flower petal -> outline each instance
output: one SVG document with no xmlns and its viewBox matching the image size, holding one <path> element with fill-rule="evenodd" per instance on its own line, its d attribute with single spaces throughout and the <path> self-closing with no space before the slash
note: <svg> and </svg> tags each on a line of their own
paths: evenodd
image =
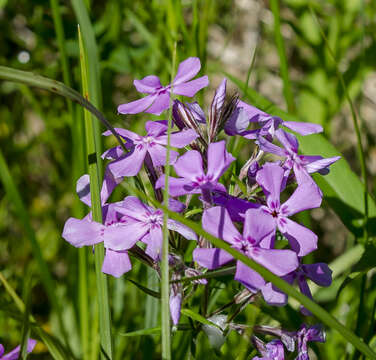
<svg viewBox="0 0 376 360">
<path fill-rule="evenodd" d="M 270 282 L 260 289 L 265 300 L 269 305 L 278 306 L 282 306 L 286 305 L 287 301 L 287 297 L 288 298 L 286 294 L 282 292 L 271 283 Z"/>
<path fill-rule="evenodd" d="M 267 198 L 267 202 L 269 207 L 274 209 L 279 207 L 280 201 L 280 193 L 282 189 L 283 180 L 285 171 L 282 167 L 275 163 L 267 163 L 256 173 L 256 179 L 257 183 L 261 186 Z"/>
<path fill-rule="evenodd" d="M 152 105 L 152 104 L 156 99 L 158 95 L 149 95 L 145 97 L 131 102 L 119 105 L 117 109 L 120 114 L 136 114 L 144 111 L 149 107 Z"/>
<path fill-rule="evenodd" d="M 276 225 L 273 217 L 261 209 L 254 209 L 250 208 L 245 213 L 245 220 L 244 225 L 243 236 L 245 239 L 250 238 L 254 240 L 258 243 L 266 237 L 271 235 L 271 233 L 274 233 Z"/>
<path fill-rule="evenodd" d="M 316 263 L 314 264 L 306 264 L 302 265 L 302 269 L 306 275 L 308 277 L 319 286 L 330 286 L 332 282 L 332 271 L 328 266 L 327 264 L 323 263 Z"/>
<path fill-rule="evenodd" d="M 191 193 L 201 193 L 200 188 L 196 187 L 194 183 L 190 180 L 189 179 L 181 178 L 169 177 L 169 194 L 174 197 L 183 195 Z M 157 181 L 155 187 L 156 189 L 160 188 L 164 188 L 165 184 L 165 175 L 162 175 Z"/>
<path fill-rule="evenodd" d="M 236 266 L 236 272 L 234 278 L 236 280 L 243 284 L 246 287 L 252 292 L 256 292 L 262 288 L 263 288 L 265 284 L 265 280 L 256 272 L 240 261 L 237 261 Z"/>
<path fill-rule="evenodd" d="M 280 147 L 276 145 L 275 145 L 261 136 L 258 136 L 256 142 L 256 143 L 260 148 L 262 150 L 266 152 L 274 154 L 282 157 L 286 157 L 286 151 Z M 252 137 L 244 136 L 251 139 L 254 137 Z"/>
<path fill-rule="evenodd" d="M 318 238 L 317 235 L 307 228 L 287 218 L 283 218 L 283 224 L 278 220 L 278 226 L 283 235 L 288 239 L 292 249 L 296 252 L 299 257 L 304 256 L 317 249 L 317 242 Z"/>
<path fill-rule="evenodd" d="M 278 140 L 290 154 L 297 154 L 298 152 L 299 144 L 297 139 L 294 135 L 287 132 L 282 129 L 278 129 L 274 132 Z"/>
<path fill-rule="evenodd" d="M 127 251 L 114 251 L 110 249 L 106 249 L 106 252 L 102 266 L 102 272 L 113 276 L 117 278 L 121 277 L 122 275 L 131 270 L 132 267 Z"/>
<path fill-rule="evenodd" d="M 210 270 L 216 269 L 226 264 L 234 259 L 232 256 L 225 251 L 217 248 L 196 248 L 193 252 L 193 260 L 202 266 Z"/>
<path fill-rule="evenodd" d="M 178 132 L 172 133 L 170 139 L 170 146 L 178 148 L 182 148 L 188 145 L 193 141 L 199 137 L 199 135 L 192 129 L 186 129 L 188 130 L 183 130 Z M 167 145 L 167 135 L 163 135 L 155 139 L 155 142 L 159 144 L 166 145 Z"/>
<path fill-rule="evenodd" d="M 228 168 L 232 162 L 236 160 L 231 154 L 227 152 L 226 148 L 226 144 L 224 140 L 218 142 L 210 144 L 208 150 L 208 168 L 207 175 L 213 177 L 213 180 L 218 180 L 222 175 Z"/>
<path fill-rule="evenodd" d="M 169 300 L 169 305 L 171 317 L 173 324 L 173 325 L 177 325 L 179 322 L 181 313 L 182 295 L 183 294 L 179 293 L 176 295 L 171 294 Z"/>
<path fill-rule="evenodd" d="M 155 93 L 158 89 L 162 87 L 160 80 L 157 76 L 153 75 L 149 75 L 140 80 L 134 80 L 134 85 L 139 93 L 146 93 L 150 94 Z"/>
<path fill-rule="evenodd" d="M 308 135 L 313 134 L 320 133 L 324 130 L 323 129 L 321 125 L 317 124 L 302 122 L 288 121 L 284 121 L 282 124 L 283 126 L 288 128 L 300 134 L 301 135 Z"/>
<path fill-rule="evenodd" d="M 145 127 L 148 136 L 157 137 L 158 137 L 161 135 L 166 133 L 168 128 L 168 121 L 164 120 L 160 120 L 162 121 L 148 121 L 145 123 Z"/>
<path fill-rule="evenodd" d="M 158 95 L 153 103 L 145 112 L 157 115 L 159 115 L 165 110 L 169 108 L 170 104 L 170 94 L 167 90 L 166 92 Z"/>
<path fill-rule="evenodd" d="M 192 150 L 187 152 L 178 159 L 174 165 L 174 168 L 177 175 L 183 178 L 188 179 L 191 181 L 197 181 L 196 179 L 204 176 L 203 164 L 201 155 L 197 150 Z"/>
<path fill-rule="evenodd" d="M 200 59 L 197 57 L 190 57 L 180 63 L 178 68 L 177 73 L 173 81 L 173 85 L 175 86 L 179 84 L 183 83 L 193 78 L 200 70 L 201 66 Z"/>
<path fill-rule="evenodd" d="M 147 150 L 146 146 L 138 146 L 131 152 L 126 154 L 122 157 L 108 164 L 109 171 L 111 171 L 115 178 L 126 176 L 136 176 L 142 167 Z"/>
<path fill-rule="evenodd" d="M 76 187 L 76 191 L 81 201 L 85 204 L 89 206 L 91 206 L 91 202 L 90 183 L 90 178 L 88 174 L 84 174 L 77 180 Z"/>
<path fill-rule="evenodd" d="M 197 236 L 195 232 L 193 230 L 186 226 L 182 224 L 177 221 L 170 219 L 168 219 L 167 226 L 169 230 L 172 230 L 177 232 L 182 235 L 182 236 L 188 240 L 197 240 Z"/>
<path fill-rule="evenodd" d="M 92 221 L 85 219 L 80 220 L 75 218 L 69 218 L 66 222 L 63 230 L 62 237 L 72 245 L 76 247 L 80 247 L 89 245 L 93 245 L 103 241 L 103 237 L 101 235 L 101 231 L 105 228 L 102 224 Z"/>
<path fill-rule="evenodd" d="M 137 220 L 141 222 L 145 221 L 147 215 L 152 209 L 139 200 L 137 197 L 133 196 L 128 196 L 122 201 L 120 206 L 116 206 L 115 208 L 117 212 L 126 216 Z"/>
<path fill-rule="evenodd" d="M 194 80 L 174 86 L 172 90 L 174 94 L 181 95 L 189 97 L 193 97 L 196 93 L 209 84 L 209 81 L 207 76 L 203 76 Z"/>
<path fill-rule="evenodd" d="M 222 239 L 231 244 L 235 243 L 237 239 L 242 239 L 242 236 L 232 222 L 227 210 L 222 207 L 218 206 L 205 210 L 202 219 L 202 225 L 204 230 L 208 232 L 214 236 Z"/>
<path fill-rule="evenodd" d="M 155 145 L 149 146 L 148 151 L 152 160 L 154 167 L 161 166 L 165 166 L 166 164 L 167 150 L 164 146 L 157 144 L 153 144 Z M 179 153 L 173 150 L 170 150 L 170 165 L 174 164 L 179 154 Z"/>
</svg>

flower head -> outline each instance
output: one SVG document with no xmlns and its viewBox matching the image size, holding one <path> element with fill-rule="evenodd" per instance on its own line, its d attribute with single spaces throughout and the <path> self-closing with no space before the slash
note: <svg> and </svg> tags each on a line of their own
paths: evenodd
<svg viewBox="0 0 376 360">
<path fill-rule="evenodd" d="M 129 103 L 123 104 L 118 107 L 118 112 L 122 114 L 134 114 L 144 112 L 160 115 L 165 110 L 169 108 L 170 104 L 170 98 L 171 92 L 177 95 L 183 95 L 189 97 L 193 97 L 198 91 L 207 86 L 209 82 L 207 75 L 193 80 L 191 80 L 199 71 L 201 67 L 200 60 L 195 57 L 191 57 L 181 62 L 176 75 L 171 85 L 162 86 L 158 77 L 154 75 L 150 75 L 140 80 L 134 80 L 134 84 L 138 92 L 148 94 L 147 96 L 138 100 Z"/>
</svg>

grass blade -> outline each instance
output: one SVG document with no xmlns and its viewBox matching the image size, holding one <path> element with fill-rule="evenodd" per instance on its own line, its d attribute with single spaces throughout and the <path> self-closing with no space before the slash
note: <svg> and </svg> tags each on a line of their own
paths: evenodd
<svg viewBox="0 0 376 360">
<path fill-rule="evenodd" d="M 206 319 L 206 318 L 199 314 L 192 311 L 192 310 L 186 308 L 182 308 L 184 309 L 181 309 L 181 313 L 186 316 L 202 324 L 215 327 L 219 329 L 221 329 L 218 325 Z"/>
<path fill-rule="evenodd" d="M 102 243 L 95 245 L 95 262 L 97 289 L 98 294 L 100 339 L 101 355 L 101 359 L 112 359 L 113 353 L 112 345 L 111 324 L 111 317 L 109 304 L 107 276 L 102 273 L 101 269 L 104 257 L 104 248 Z M 95 134 L 99 129 L 92 126 L 96 123 L 88 111 L 84 110 L 86 143 L 87 149 L 87 154 L 89 162 L 88 167 L 90 179 L 90 186 L 92 210 L 92 217 L 95 222 L 103 223 L 102 214 L 102 210 L 100 194 L 100 185 L 102 176 L 100 167 L 98 161 L 100 157 L 100 152 Z M 83 40 L 81 36 L 80 27 L 78 27 L 78 31 L 80 50 L 81 68 L 82 86 L 84 94 L 90 95 L 90 90 L 88 86 L 87 67 L 87 56 Z"/>
<path fill-rule="evenodd" d="M 29 320 L 30 316 L 31 296 L 30 292 L 32 287 L 32 277 L 30 272 L 26 272 L 26 277 L 24 281 L 23 297 L 25 301 L 25 310 L 23 316 L 23 321 L 22 332 L 20 354 L 21 359 L 25 360 L 27 357 L 27 348 L 28 340 L 30 336 L 30 327 Z"/>
<path fill-rule="evenodd" d="M 118 335 L 122 336 L 123 337 L 133 337 L 151 335 L 159 335 L 161 331 L 161 327 L 156 327 L 152 328 L 149 328 L 126 333 L 119 333 Z"/>
</svg>

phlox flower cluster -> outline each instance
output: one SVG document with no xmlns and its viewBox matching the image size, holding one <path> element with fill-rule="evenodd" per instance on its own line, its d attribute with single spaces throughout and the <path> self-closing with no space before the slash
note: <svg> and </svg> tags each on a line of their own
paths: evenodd
<svg viewBox="0 0 376 360">
<path fill-rule="evenodd" d="M 311 176 L 312 173 L 327 174 L 331 165 L 339 159 L 299 154 L 299 143 L 294 133 L 306 136 L 321 132 L 323 128 L 316 124 L 286 121 L 266 113 L 226 93 L 226 79 L 217 87 L 207 115 L 197 102 L 185 102 L 171 98 L 172 94 L 191 97 L 208 84 L 207 76 L 192 79 L 201 71 L 199 58 L 188 58 L 179 65 L 176 77 L 170 85 L 162 86 L 158 77 L 153 75 L 133 81 L 138 92 L 148 94 L 140 99 L 118 106 L 118 113 L 133 114 L 143 112 L 160 115 L 172 105 L 171 113 L 174 126 L 171 134 L 169 163 L 173 172 L 168 181 L 169 209 L 186 215 L 194 210 L 193 220 L 201 223 L 204 230 L 225 241 L 232 247 L 292 284 L 296 283 L 302 293 L 312 298 L 307 279 L 321 286 L 329 286 L 331 282 L 331 271 L 325 263 L 305 264 L 304 257 L 317 249 L 319 241 L 315 233 L 295 220 L 293 215 L 321 206 L 322 192 Z M 132 269 L 131 258 L 140 259 L 158 272 L 162 245 L 163 211 L 148 204 L 133 196 L 127 196 L 119 202 L 108 202 L 113 190 L 128 178 L 147 174 L 153 187 L 156 200 L 160 201 L 165 182 L 164 168 L 167 160 L 168 124 L 166 120 L 146 121 L 145 134 L 137 134 L 127 129 L 115 128 L 118 134 L 125 143 L 126 153 L 120 145 L 107 150 L 102 157 L 108 161 L 101 192 L 103 223 L 93 222 L 90 211 L 83 219 L 70 218 L 66 221 L 62 237 L 75 247 L 92 246 L 102 242 L 106 250 L 102 271 L 118 278 Z M 206 239 L 200 237 L 185 225 L 171 219 L 166 223 L 170 233 L 170 271 L 173 282 L 170 293 L 170 307 L 173 323 L 178 325 L 181 306 L 187 296 L 186 289 L 178 280 L 182 277 L 192 277 L 226 267 L 233 270 L 234 279 L 244 287 L 250 298 L 261 297 L 270 305 L 284 306 L 288 297 L 257 273 L 221 249 L 213 247 Z M 298 359 L 308 359 L 307 342 L 325 340 L 305 325 L 291 336 L 298 345 Z M 266 345 L 257 337 L 255 343 L 263 357 L 254 359 L 284 359 L 284 340 L 274 340 Z M 230 151 L 227 140 L 236 141 L 241 137 L 247 139 L 251 149 L 244 165 Z M 90 182 L 87 174 L 77 181 L 77 192 L 81 200 L 90 207 Z M 187 257 L 186 250 L 190 241 L 196 242 L 193 252 Z M 208 284 L 203 276 L 193 281 L 197 286 Z M 192 254 L 193 262 L 183 261 Z M 309 315 L 309 310 L 302 308 L 303 315 Z"/>
</svg>

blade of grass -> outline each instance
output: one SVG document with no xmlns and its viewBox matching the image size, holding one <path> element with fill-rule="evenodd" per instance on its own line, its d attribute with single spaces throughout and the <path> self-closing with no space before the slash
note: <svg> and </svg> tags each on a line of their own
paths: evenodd
<svg viewBox="0 0 376 360">
<path fill-rule="evenodd" d="M 287 106 L 289 112 L 294 113 L 295 111 L 295 107 L 291 84 L 289 77 L 285 46 L 284 45 L 284 41 L 281 33 L 280 14 L 279 0 L 271 0 L 270 5 L 274 18 L 274 35 L 278 53 L 280 64 L 280 71 L 283 83 L 283 92 Z"/>
<path fill-rule="evenodd" d="M 11 175 L 7 164 L 4 158 L 2 151 L 0 149 L 0 179 L 2 182 L 6 193 L 9 199 L 16 211 L 18 218 L 22 225 L 27 238 L 30 242 L 32 253 L 38 265 L 41 281 L 45 289 L 50 302 L 58 318 L 59 327 L 64 339 L 65 344 L 69 348 L 68 336 L 63 323 L 61 307 L 56 296 L 54 281 L 50 272 L 47 264 L 43 257 L 41 249 L 31 224 L 29 216 L 18 189 L 15 184 Z"/>
<path fill-rule="evenodd" d="M 87 267 L 87 250 L 84 246 L 83 248 L 78 249 L 78 275 L 79 311 L 78 315 L 80 320 L 80 331 L 83 360 L 88 360 L 89 336 L 89 317 L 88 294 L 87 284 L 88 280 Z M 70 124 L 73 143 L 72 159 L 73 169 L 73 190 L 75 187 L 75 181 L 85 170 L 83 138 L 81 122 L 77 118 L 77 114 L 72 103 L 67 99 L 67 103 L 68 111 L 70 115 Z M 71 81 L 68 58 L 66 53 L 64 29 L 58 0 L 50 0 L 50 2 L 56 35 L 62 69 L 63 78 L 64 82 L 67 86 L 71 86 Z M 73 215 L 79 218 L 83 217 L 83 203 L 76 198 L 73 208 Z"/>
<path fill-rule="evenodd" d="M 163 242 L 162 247 L 161 270 L 161 321 L 162 351 L 162 360 L 171 360 L 171 346 L 170 323 L 169 296 L 169 264 L 168 260 L 169 248 L 169 238 L 168 240 L 169 231 L 167 226 L 168 218 L 168 214 L 164 212 L 163 223 Z M 172 94 L 170 97 L 170 104 L 168 116 L 167 143 L 166 161 L 165 172 L 166 176 L 165 181 L 165 188 L 163 192 L 163 200 L 165 205 L 168 206 L 169 198 L 169 186 L 170 164 L 170 146 L 172 122 Z M 176 59 L 176 43 L 175 41 L 172 59 L 171 80 L 171 84 L 173 83 Z"/>
<path fill-rule="evenodd" d="M 50 335 L 45 332 L 36 322 L 34 318 L 30 314 L 29 321 L 33 331 L 37 334 L 44 343 L 54 360 L 61 360 L 74 359 L 62 346 L 57 340 Z M 0 281 L 3 285 L 8 294 L 10 295 L 19 311 L 24 315 L 26 307 L 21 299 L 2 274 L 0 272 Z"/>
<path fill-rule="evenodd" d="M 20 353 L 21 359 L 25 360 L 27 357 L 27 348 L 28 340 L 30 336 L 30 326 L 29 322 L 30 314 L 31 294 L 30 294 L 32 286 L 32 277 L 31 272 L 26 272 L 26 277 L 24 281 L 23 297 L 25 302 L 25 310 L 23 316 L 23 322 L 22 331 L 21 344 Z"/>
<path fill-rule="evenodd" d="M 376 353 L 356 335 L 350 330 L 343 325 L 323 308 L 312 300 L 296 290 L 296 289 L 284 280 L 277 276 L 267 269 L 242 253 L 233 248 L 226 242 L 208 233 L 198 224 L 190 220 L 179 214 L 172 211 L 165 206 L 154 199 L 147 199 L 152 203 L 154 207 L 162 209 L 170 218 L 179 222 L 185 225 L 210 242 L 216 247 L 224 250 L 236 259 L 240 261 L 261 275 L 265 280 L 270 282 L 285 293 L 298 301 L 315 315 L 320 320 L 329 327 L 338 331 L 341 336 L 347 340 L 362 353 L 372 359 L 376 359 Z M 139 197 L 145 199 L 145 195 L 136 189 L 133 189 Z"/>
<path fill-rule="evenodd" d="M 101 269 L 104 257 L 104 248 L 102 243 L 95 245 L 95 259 L 96 279 L 98 296 L 99 314 L 100 345 L 101 349 L 101 358 L 111 360 L 113 356 L 111 326 L 111 317 L 109 304 L 107 276 L 102 273 Z M 98 161 L 100 151 L 97 144 L 95 133 L 100 130 L 92 125 L 96 123 L 88 111 L 84 110 L 85 126 L 85 131 L 88 161 L 88 167 L 90 179 L 90 186 L 92 210 L 92 216 L 93 220 L 99 223 L 103 223 L 101 200 L 100 195 L 101 171 Z M 87 60 L 88 60 L 80 30 L 78 26 L 78 34 L 80 50 L 80 57 L 82 86 L 84 94 L 88 97 L 90 96 L 90 90 L 88 86 L 87 68 Z"/>
<path fill-rule="evenodd" d="M 23 71 L 4 66 L 0 66 L 0 79 L 16 82 L 19 82 L 30 86 L 34 86 L 41 89 L 44 89 L 70 99 L 74 102 L 78 103 L 92 113 L 115 137 L 126 153 L 128 151 L 123 142 L 113 127 L 99 110 L 90 102 L 75 90 L 58 81 L 37 75 L 31 72 Z"/>
</svg>

